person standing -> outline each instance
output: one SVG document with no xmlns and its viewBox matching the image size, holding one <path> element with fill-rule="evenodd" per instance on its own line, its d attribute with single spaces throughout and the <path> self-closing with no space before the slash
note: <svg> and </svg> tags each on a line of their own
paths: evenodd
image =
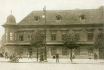
<svg viewBox="0 0 104 70">
<path fill-rule="evenodd" d="M 9 53 L 5 52 L 5 59 L 8 59 L 8 54 Z"/>
<path fill-rule="evenodd" d="M 72 58 L 75 59 L 75 55 L 73 54 Z"/>
<path fill-rule="evenodd" d="M 97 58 L 97 54 L 95 52 L 94 54 L 94 60 L 98 59 Z"/>
<path fill-rule="evenodd" d="M 11 57 L 15 58 L 16 56 L 15 52 L 13 52 L 13 56 Z"/>
<path fill-rule="evenodd" d="M 59 63 L 59 54 L 57 52 L 56 57 L 56 63 Z"/>
<path fill-rule="evenodd" d="M 22 53 L 19 54 L 19 60 L 21 58 L 22 60 Z"/>
<path fill-rule="evenodd" d="M 30 55 L 29 52 L 27 54 L 29 60 Z"/>
<path fill-rule="evenodd" d="M 40 55 L 40 62 L 44 61 L 42 52 Z"/>
<path fill-rule="evenodd" d="M 31 58 L 32 60 L 32 54 L 33 53 L 29 52 L 26 54 L 28 55 L 28 59 Z"/>
<path fill-rule="evenodd" d="M 32 52 L 29 52 L 29 58 L 33 59 L 32 58 Z"/>
</svg>

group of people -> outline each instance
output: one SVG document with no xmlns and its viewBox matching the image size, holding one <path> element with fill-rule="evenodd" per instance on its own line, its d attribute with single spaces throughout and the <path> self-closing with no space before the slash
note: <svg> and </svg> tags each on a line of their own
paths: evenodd
<svg viewBox="0 0 104 70">
<path fill-rule="evenodd" d="M 10 60 L 18 58 L 18 59 L 22 59 L 23 55 L 24 54 L 20 53 L 17 55 L 14 51 L 14 53 L 10 55 L 6 52 L 4 54 L 5 59 L 11 58 L 10 59 Z M 32 60 L 32 53 L 28 52 L 27 55 L 28 59 L 31 58 Z"/>
<path fill-rule="evenodd" d="M 11 61 L 14 57 L 15 59 L 19 58 L 17 59 L 22 59 L 22 54 L 19 54 L 18 58 L 14 52 L 11 56 L 10 54 L 10 57 L 9 57 L 7 52 L 5 52 L 5 59 L 11 58 L 10 59 Z M 56 59 L 56 63 L 59 63 L 59 54 L 57 52 L 55 56 L 52 57 L 55 59 Z M 40 62 L 44 61 L 44 58 L 43 53 L 40 53 Z M 27 54 L 29 60 L 30 57 L 32 60 L 32 53 L 28 52 Z M 95 61 L 98 57 L 96 53 L 94 53 L 94 59 Z M 72 59 L 76 58 L 75 57 L 75 55 L 72 55 Z"/>
</svg>

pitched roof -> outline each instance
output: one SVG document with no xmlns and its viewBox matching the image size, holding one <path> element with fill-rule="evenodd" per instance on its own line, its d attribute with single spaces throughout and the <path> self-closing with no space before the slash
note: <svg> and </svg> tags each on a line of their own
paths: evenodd
<svg viewBox="0 0 104 70">
<path fill-rule="evenodd" d="M 85 9 L 79 10 L 81 9 L 73 10 L 46 10 L 46 21 L 46 25 L 63 25 L 78 24 L 95 24 L 104 23 L 103 17 L 104 19 L 103 14 L 103 10 L 104 8 L 100 8 L 98 9 Z M 44 22 L 45 19 L 43 17 L 42 19 L 43 11 L 34 11 L 32 12 L 21 21 L 17 24 L 20 25 L 44 25 L 45 23 L 44 24 L 45 20 Z M 62 20 L 56 20 L 56 16 L 59 15 L 62 17 Z M 39 18 L 40 16 L 39 21 L 35 21 L 34 16 L 39 16 Z M 80 20 L 80 16 L 83 15 L 85 16 L 85 19 L 84 20 Z"/>
</svg>

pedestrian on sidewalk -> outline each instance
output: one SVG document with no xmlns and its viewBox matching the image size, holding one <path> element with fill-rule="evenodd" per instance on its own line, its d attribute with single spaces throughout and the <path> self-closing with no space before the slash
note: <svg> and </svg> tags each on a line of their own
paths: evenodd
<svg viewBox="0 0 104 70">
<path fill-rule="evenodd" d="M 97 58 L 97 54 L 95 52 L 94 54 L 94 60 L 98 59 Z"/>
<path fill-rule="evenodd" d="M 43 54 L 41 52 L 40 57 L 40 62 L 44 61 Z"/>
<path fill-rule="evenodd" d="M 22 59 L 22 53 L 19 54 L 19 59 Z"/>
<path fill-rule="evenodd" d="M 59 54 L 57 52 L 56 57 L 56 63 L 59 63 Z"/>
<path fill-rule="evenodd" d="M 12 57 L 14 56 L 10 55 L 10 60 L 14 58 Z"/>
<path fill-rule="evenodd" d="M 72 58 L 75 59 L 75 55 L 73 54 Z"/>
<path fill-rule="evenodd" d="M 5 59 L 8 59 L 8 54 L 9 53 L 5 52 Z"/>
<path fill-rule="evenodd" d="M 26 54 L 28 55 L 28 59 L 31 58 L 32 60 L 32 54 L 33 53 L 29 52 Z"/>
</svg>

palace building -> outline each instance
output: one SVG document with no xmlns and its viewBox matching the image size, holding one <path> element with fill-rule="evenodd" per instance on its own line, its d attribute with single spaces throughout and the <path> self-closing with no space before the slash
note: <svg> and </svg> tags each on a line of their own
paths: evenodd
<svg viewBox="0 0 104 70">
<path fill-rule="evenodd" d="M 60 58 L 69 58 L 70 56 L 70 49 L 68 49 L 63 45 L 63 41 L 66 35 L 75 33 L 77 35 L 79 42 L 79 47 L 75 49 L 73 49 L 73 54 L 74 54 L 76 58 L 93 58 L 94 53 L 98 53 L 97 54 L 99 58 L 104 58 L 104 56 L 103 49 L 94 48 L 94 41 L 96 36 L 98 32 L 102 31 L 104 28 L 103 29 L 104 19 L 104 7 L 102 6 L 96 9 L 84 9 L 66 10 L 46 10 L 46 26 L 45 23 L 45 19 L 41 16 L 45 13 L 41 10 L 42 11 L 33 11 L 28 15 L 21 21 L 18 23 L 16 23 L 16 19 L 13 15 L 9 15 L 7 18 L 6 23 L 5 23 L 2 25 L 5 29 L 5 33 L 3 37 L 4 41 L 5 52 L 6 52 L 10 55 L 16 52 L 18 54 L 22 54 L 23 57 L 27 57 L 27 53 L 30 52 L 32 53 L 32 57 L 36 57 L 36 52 L 37 54 L 36 47 L 31 46 L 30 42 L 31 40 L 31 36 L 33 32 L 39 30 L 44 38 L 45 32 L 45 26 L 46 28 L 46 42 L 47 56 L 48 58 L 52 58 L 58 51 Z M 44 46 L 40 46 L 42 47 L 39 47 L 39 53 L 42 52 L 44 52 Z"/>
</svg>

